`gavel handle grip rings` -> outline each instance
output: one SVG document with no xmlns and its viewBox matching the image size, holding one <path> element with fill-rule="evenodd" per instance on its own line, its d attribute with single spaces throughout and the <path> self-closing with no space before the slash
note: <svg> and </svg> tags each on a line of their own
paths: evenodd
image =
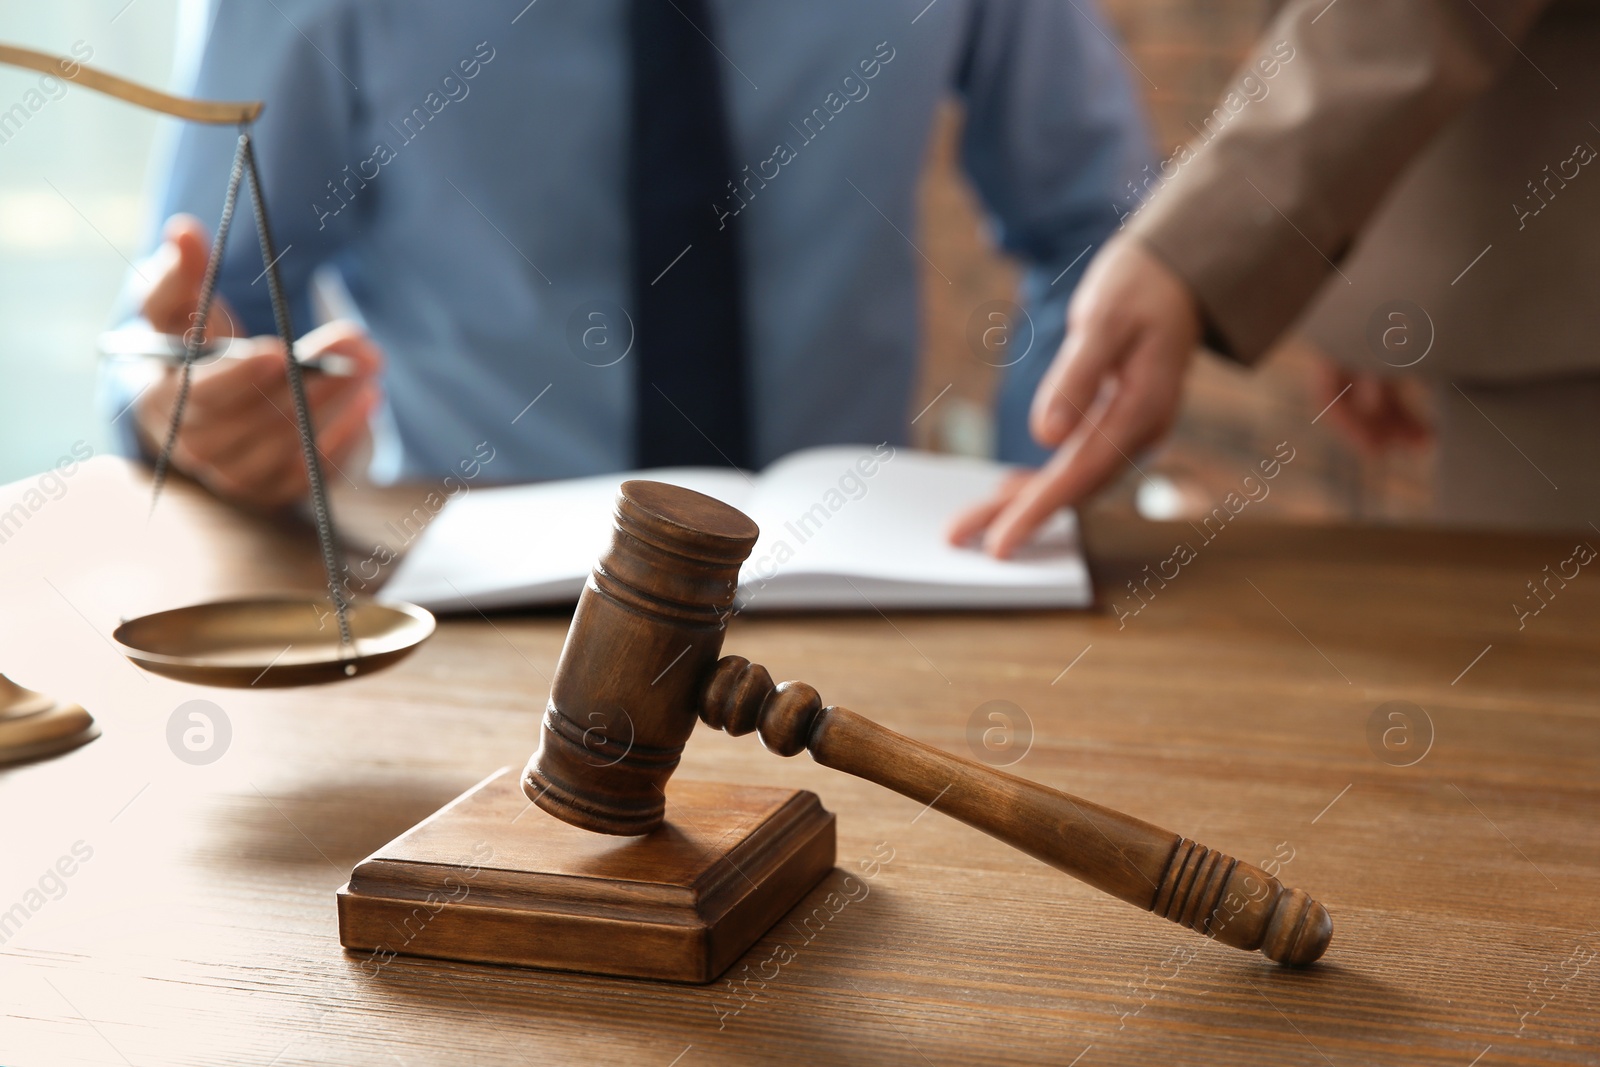
<svg viewBox="0 0 1600 1067">
<path fill-rule="evenodd" d="M 939 810 L 1109 894 L 1236 948 L 1260 952 L 1281 965 L 1306 965 L 1321 957 L 1332 936 L 1332 923 L 1326 908 L 1301 890 L 1287 888 L 1263 870 L 1131 816 L 939 750 L 897 734 L 845 708 L 824 705 L 811 685 L 791 681 L 774 685 L 766 669 L 735 655 L 720 660 L 707 681 L 699 717 L 707 724 L 737 736 L 756 730 L 766 748 L 785 757 L 809 750 L 817 763 L 874 782 Z"/>
</svg>

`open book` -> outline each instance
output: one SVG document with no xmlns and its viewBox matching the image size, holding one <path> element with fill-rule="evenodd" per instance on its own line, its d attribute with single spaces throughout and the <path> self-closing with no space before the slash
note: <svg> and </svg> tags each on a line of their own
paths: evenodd
<svg viewBox="0 0 1600 1067">
<path fill-rule="evenodd" d="M 723 500 L 748 514 L 760 526 L 761 537 L 742 571 L 737 603 L 742 610 L 823 609 L 1082 607 L 1092 595 L 1073 514 L 1063 510 L 1010 561 L 947 544 L 944 529 L 957 511 L 991 494 L 1010 469 L 995 463 L 879 445 L 816 448 L 794 453 L 759 474 L 716 468 L 671 468 L 517 486 L 474 489 L 453 497 L 402 559 L 382 595 L 443 611 L 574 602 L 609 537 L 612 507 L 619 483 L 634 477 L 673 483 Z"/>
</svg>

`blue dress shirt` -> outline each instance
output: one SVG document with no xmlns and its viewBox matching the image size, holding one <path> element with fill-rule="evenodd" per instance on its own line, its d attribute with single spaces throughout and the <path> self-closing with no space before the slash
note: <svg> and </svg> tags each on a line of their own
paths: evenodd
<svg viewBox="0 0 1600 1067">
<path fill-rule="evenodd" d="M 367 327 L 389 357 L 373 473 L 380 481 L 442 477 L 484 440 L 494 443 L 497 481 L 582 476 L 626 468 L 632 453 L 625 186 L 628 74 L 624 0 L 430 0 L 215 0 L 196 54 L 180 59 L 180 92 L 205 98 L 266 100 L 253 134 L 297 331 L 311 327 L 311 273 L 321 265 L 336 267 Z M 918 274 L 957 270 L 957 263 L 927 263 L 915 224 L 916 194 L 939 102 L 954 94 L 966 107 L 962 160 L 992 218 L 997 242 L 1027 264 L 1026 301 L 1036 333 L 1030 354 L 1006 372 L 999 415 L 1002 458 L 1037 460 L 1024 423 L 1029 396 L 1062 337 L 1064 303 L 1094 247 L 1116 227 L 1122 191 L 1149 158 L 1147 134 L 1120 57 L 1088 0 L 713 0 L 737 172 L 710 213 L 743 231 L 755 457 L 762 465 L 800 447 L 843 442 L 905 441 L 919 345 Z M 236 135 L 234 129 L 184 125 L 175 131 L 155 222 L 181 210 L 216 225 Z M 237 219 L 218 284 L 252 333 L 272 332 L 270 303 L 252 223 Z"/>
</svg>

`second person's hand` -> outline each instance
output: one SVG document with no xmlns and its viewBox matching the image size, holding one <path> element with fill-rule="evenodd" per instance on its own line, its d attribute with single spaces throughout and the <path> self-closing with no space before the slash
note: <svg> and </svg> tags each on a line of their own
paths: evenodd
<svg viewBox="0 0 1600 1067">
<path fill-rule="evenodd" d="M 1090 264 L 1069 305 L 1067 339 L 1039 385 L 1030 414 L 1030 430 L 1038 443 L 1058 450 L 1041 469 L 1013 474 L 991 499 L 964 511 L 947 530 L 951 542 L 962 545 L 981 535 L 983 550 L 999 558 L 1009 557 L 1059 508 L 1077 504 L 1110 481 L 1134 454 L 1166 434 L 1176 416 L 1185 375 L 1201 334 L 1201 319 L 1197 304 L 1185 282 L 1131 237 L 1121 235 L 1107 243 Z"/>
<path fill-rule="evenodd" d="M 1421 448 L 1433 439 L 1433 431 L 1428 422 L 1414 410 L 1401 379 L 1346 368 L 1320 352 L 1312 361 L 1313 405 L 1328 415 L 1329 421 L 1342 436 L 1368 457 L 1381 455 L 1395 448 Z"/>
</svg>

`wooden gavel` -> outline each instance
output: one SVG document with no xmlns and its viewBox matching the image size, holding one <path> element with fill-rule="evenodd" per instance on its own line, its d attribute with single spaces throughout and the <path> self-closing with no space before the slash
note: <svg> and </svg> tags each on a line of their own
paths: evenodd
<svg viewBox="0 0 1600 1067">
<path fill-rule="evenodd" d="M 618 494 L 610 543 L 583 590 L 559 660 L 538 748 L 523 773 L 523 792 L 543 809 L 573 825 L 608 834 L 637 835 L 653 831 L 665 818 L 664 788 L 698 719 L 737 736 L 756 730 L 767 749 L 786 757 L 808 750 L 818 763 L 872 781 L 954 817 L 1112 895 L 1222 942 L 1291 965 L 1307 965 L 1322 955 L 1332 936 L 1332 920 L 1323 905 L 1258 868 L 1131 816 L 907 739 L 843 707 L 824 705 L 813 687 L 793 680 L 774 685 L 766 669 L 734 655 L 717 661 L 737 587 L 739 569 L 757 541 L 758 528 L 743 512 L 696 492 L 655 482 L 627 481 Z"/>
</svg>

